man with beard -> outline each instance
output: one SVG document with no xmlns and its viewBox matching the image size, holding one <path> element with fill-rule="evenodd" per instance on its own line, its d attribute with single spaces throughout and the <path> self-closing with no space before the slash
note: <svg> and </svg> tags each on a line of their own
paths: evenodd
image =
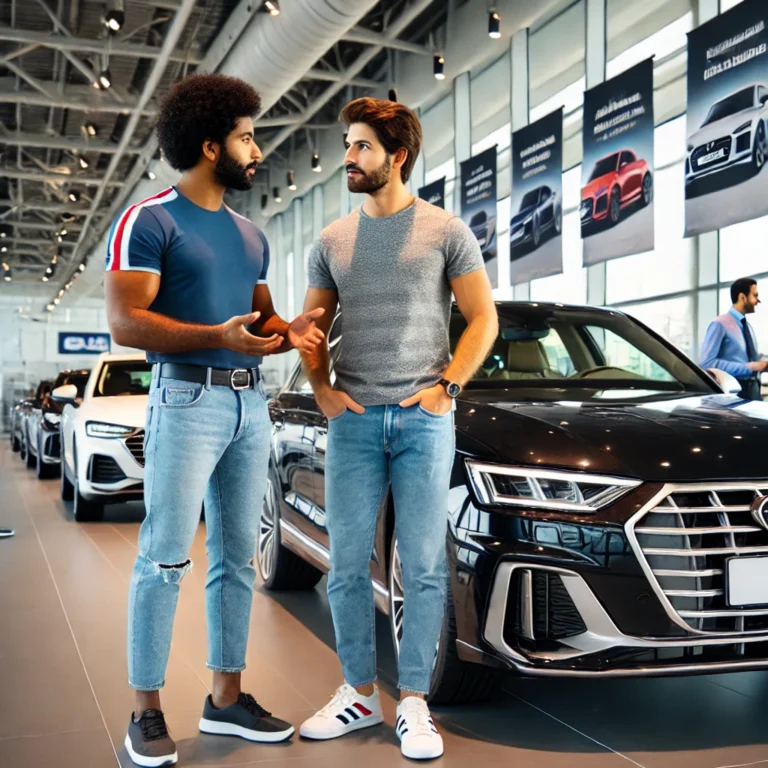
<svg viewBox="0 0 768 768">
<path fill-rule="evenodd" d="M 478 243 L 462 220 L 410 194 L 406 185 L 422 142 L 418 117 L 402 104 L 365 98 L 350 102 L 340 114 L 347 128 L 345 161 L 350 192 L 367 194 L 362 207 L 324 230 L 310 255 L 306 312 L 325 311 L 317 326 L 327 332 L 338 305 L 343 313 L 343 337 L 334 386 L 330 382 L 327 344 L 301 352 L 318 404 L 329 421 L 326 454 L 326 522 L 329 531 L 331 566 L 327 588 L 345 681 L 328 704 L 300 727 L 301 736 L 327 740 L 383 721 L 376 681 L 374 606 L 369 566 L 379 509 L 390 491 L 395 511 L 395 536 L 402 566 L 406 598 L 403 633 L 399 648 L 399 685 L 401 696 L 395 728 L 406 758 L 431 759 L 443 754 L 443 743 L 426 705 L 446 599 L 446 542 L 450 478 L 454 454 L 454 401 L 490 351 L 498 330 L 497 315 Z M 449 322 L 452 292 L 468 326 L 451 360 L 449 341 Z"/>
<path fill-rule="evenodd" d="M 292 737 L 293 726 L 271 715 L 240 687 L 245 661 L 255 572 L 253 566 L 259 511 L 266 487 L 271 426 L 259 370 L 262 357 L 295 348 L 309 350 L 324 338 L 314 323 L 324 310 L 302 315 L 289 324 L 275 313 L 266 280 L 270 249 L 261 229 L 223 204 L 226 189 L 250 190 L 261 153 L 254 141 L 253 118 L 261 108 L 258 94 L 244 81 L 220 75 L 195 75 L 175 85 L 162 105 L 156 130 L 165 160 L 183 175 L 177 185 L 129 208 L 115 220 L 109 239 L 105 286 L 109 324 L 116 343 L 146 350 L 153 365 L 145 443 L 145 500 L 147 515 L 139 534 L 139 550 L 130 587 L 128 623 L 128 682 L 136 692 L 136 709 L 130 720 L 124 747 L 139 766 L 158 766 L 176 762 L 177 753 L 162 712 L 159 692 L 164 684 L 180 582 L 192 565 L 189 556 L 204 501 L 209 562 L 206 584 L 208 666 L 213 672 L 213 684 L 199 724 L 200 731 L 274 743 Z"/>
</svg>

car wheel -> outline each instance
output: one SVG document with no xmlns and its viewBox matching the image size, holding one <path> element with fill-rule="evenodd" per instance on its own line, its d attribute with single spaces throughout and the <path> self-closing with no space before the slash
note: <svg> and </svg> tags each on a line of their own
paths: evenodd
<svg viewBox="0 0 768 768">
<path fill-rule="evenodd" d="M 279 481 L 274 470 L 270 467 L 267 483 L 267 488 L 259 520 L 257 543 L 257 563 L 259 572 L 266 588 L 273 591 L 311 589 L 321 580 L 323 573 L 283 546 L 281 541 L 280 526 L 279 491 Z"/>
<path fill-rule="evenodd" d="M 755 173 L 759 173 L 765 163 L 766 157 L 766 134 L 765 127 L 762 120 L 758 125 L 755 138 L 753 152 L 753 168 Z"/>
<path fill-rule="evenodd" d="M 557 235 L 561 234 L 562 230 L 562 209 L 559 207 L 557 207 L 554 213 L 554 230 Z"/>
<path fill-rule="evenodd" d="M 32 453 L 30 446 L 31 445 L 29 435 L 28 428 L 25 434 L 25 446 L 26 444 L 25 460 L 26 466 L 30 469 L 35 468 L 36 464 L 36 457 Z"/>
<path fill-rule="evenodd" d="M 642 194 L 641 198 L 643 207 L 648 206 L 652 200 L 653 192 L 652 177 L 650 173 L 647 173 L 644 177 L 642 183 Z"/>
<path fill-rule="evenodd" d="M 61 443 L 62 448 L 61 453 L 60 493 L 60 496 L 63 501 L 72 501 L 74 497 L 74 487 L 71 481 L 68 479 L 66 471 L 66 456 L 64 450 L 63 434 L 62 436 Z"/>
<path fill-rule="evenodd" d="M 11 434 L 11 448 L 13 453 L 19 453 L 21 449 L 21 442 L 18 436 L 14 426 L 14 428 Z"/>
<path fill-rule="evenodd" d="M 611 195 L 609 206 L 609 216 L 610 224 L 614 225 L 618 223 L 620 218 L 620 190 L 618 186 L 613 188 Z"/>
<path fill-rule="evenodd" d="M 36 475 L 39 480 L 45 480 L 54 477 L 56 468 L 55 465 L 46 464 L 43 459 L 43 451 L 40 439 L 38 436 L 36 464 Z"/>
<path fill-rule="evenodd" d="M 491 695 L 500 683 L 501 678 L 497 670 L 460 660 L 456 648 L 457 632 L 453 597 L 449 581 L 443 623 L 437 649 L 428 699 L 432 704 L 456 704 L 476 702 L 484 699 Z M 402 636 L 405 598 L 402 571 L 396 540 L 393 540 L 391 549 L 389 579 L 390 622 L 395 650 L 399 658 L 400 643 Z"/>
<path fill-rule="evenodd" d="M 26 448 L 25 432 L 22 428 L 21 432 L 20 443 L 20 452 L 19 450 L 21 460 L 25 462 L 26 460 L 26 453 L 27 449 Z"/>
<path fill-rule="evenodd" d="M 538 216 L 534 216 L 532 223 L 532 240 L 534 249 L 539 247 L 541 239 L 540 223 Z"/>
<path fill-rule="evenodd" d="M 85 499 L 80 492 L 78 467 L 76 445 L 73 446 L 74 458 L 74 470 L 75 476 L 74 480 L 73 495 L 74 504 L 73 509 L 74 517 L 77 522 L 93 522 L 102 520 L 104 515 L 104 508 L 103 504 Z"/>
</svg>

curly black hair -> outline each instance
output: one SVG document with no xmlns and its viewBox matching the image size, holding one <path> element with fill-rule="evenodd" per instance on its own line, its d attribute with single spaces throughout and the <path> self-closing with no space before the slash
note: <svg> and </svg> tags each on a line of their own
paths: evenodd
<svg viewBox="0 0 768 768">
<path fill-rule="evenodd" d="M 164 157 L 171 166 L 178 171 L 183 172 L 194 167 L 201 158 L 203 142 L 208 140 L 222 143 L 235 128 L 238 120 L 243 117 L 255 117 L 261 106 L 260 96 L 253 87 L 241 79 L 219 74 L 194 74 L 172 87 L 162 103 L 156 128 L 160 147 Z"/>
</svg>

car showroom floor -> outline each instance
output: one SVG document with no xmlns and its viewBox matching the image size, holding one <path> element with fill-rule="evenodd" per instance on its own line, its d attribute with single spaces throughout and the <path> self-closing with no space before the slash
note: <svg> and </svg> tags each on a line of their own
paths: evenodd
<svg viewBox="0 0 768 768">
<path fill-rule="evenodd" d="M 125 619 L 128 583 L 142 510 L 138 504 L 109 508 L 104 523 L 77 525 L 69 507 L 58 499 L 58 481 L 39 482 L 4 443 L 0 450 L 0 524 L 15 527 L 17 537 L 0 541 L 0 765 L 4 768 L 95 768 L 132 765 L 121 747 L 133 700 L 125 682 Z M 446 755 L 434 766 L 513 766 L 517 768 L 608 768 L 632 765 L 653 768 L 709 768 L 768 764 L 768 672 L 683 679 L 602 680 L 506 679 L 497 698 L 482 705 L 438 709 L 434 713 L 446 741 Z M 394 667 L 387 621 L 379 616 L 380 669 L 386 725 L 334 741 L 314 744 L 297 738 L 285 745 L 253 745 L 239 740 L 201 735 L 195 730 L 210 680 L 206 668 L 203 593 L 205 566 L 204 537 L 202 527 L 191 555 L 196 564 L 183 584 L 163 704 L 184 766 L 241 766 L 258 764 L 318 768 L 354 764 L 375 768 L 404 765 L 392 728 L 395 711 Z M 327 701 L 340 679 L 323 581 L 314 592 L 272 596 L 256 589 L 245 685 L 264 705 L 296 724 Z"/>
</svg>

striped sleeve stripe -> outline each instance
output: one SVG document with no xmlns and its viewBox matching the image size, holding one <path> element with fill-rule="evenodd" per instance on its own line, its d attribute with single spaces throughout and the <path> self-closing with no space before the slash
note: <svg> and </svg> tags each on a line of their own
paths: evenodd
<svg viewBox="0 0 768 768">
<path fill-rule="evenodd" d="M 171 187 L 162 192 L 129 207 L 120 218 L 110 240 L 108 248 L 108 271 L 119 270 L 130 270 L 129 251 L 130 239 L 133 227 L 142 209 L 150 206 L 167 203 L 176 198 L 178 194 L 175 189 Z"/>
</svg>

